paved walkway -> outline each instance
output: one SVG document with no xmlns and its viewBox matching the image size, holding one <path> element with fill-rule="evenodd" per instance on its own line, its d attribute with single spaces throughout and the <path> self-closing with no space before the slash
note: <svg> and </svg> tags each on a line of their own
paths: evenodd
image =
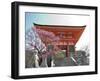
<svg viewBox="0 0 100 81">
<path fill-rule="evenodd" d="M 69 58 L 65 58 L 57 60 L 54 61 L 55 67 L 66 66 L 76 66 L 76 64 L 71 58 L 67 59 Z M 44 59 L 40 67 L 46 67 L 47 65 L 46 66 L 45 61 Z"/>
</svg>

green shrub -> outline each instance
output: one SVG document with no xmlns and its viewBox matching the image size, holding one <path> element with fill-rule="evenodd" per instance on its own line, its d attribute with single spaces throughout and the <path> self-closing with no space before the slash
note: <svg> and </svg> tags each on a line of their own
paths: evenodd
<svg viewBox="0 0 100 81">
<path fill-rule="evenodd" d="M 66 57 L 66 53 L 63 51 L 61 51 L 59 52 L 54 55 L 54 59 L 62 59 Z"/>
</svg>

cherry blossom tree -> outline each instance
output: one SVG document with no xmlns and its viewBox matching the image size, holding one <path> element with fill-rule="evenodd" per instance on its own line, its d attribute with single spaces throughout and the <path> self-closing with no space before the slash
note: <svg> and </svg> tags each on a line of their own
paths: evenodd
<svg viewBox="0 0 100 81">
<path fill-rule="evenodd" d="M 36 67 L 40 67 L 39 66 L 42 62 L 42 58 L 39 57 L 43 50 L 44 51 L 46 49 L 45 44 L 42 42 L 37 33 L 35 30 L 35 28 L 33 29 L 32 27 L 30 30 L 25 33 L 25 49 L 27 53 L 27 50 L 32 52 L 33 54 L 33 56 L 32 54 L 30 58 L 27 62 L 26 60 L 26 66 L 31 67 L 33 67 L 31 66 L 35 64 Z M 29 55 L 25 54 L 27 55 L 26 59 L 27 59 Z M 35 59 L 32 59 L 33 58 Z M 36 63 L 33 63 L 34 62 Z"/>
<path fill-rule="evenodd" d="M 29 50 L 33 52 L 33 56 L 37 57 L 38 55 L 38 57 L 39 58 L 35 59 L 36 65 L 36 67 L 41 64 L 43 59 L 45 59 L 45 65 L 47 66 L 51 66 L 51 61 L 53 61 L 52 58 L 53 54 L 55 54 L 59 51 L 61 50 L 54 44 L 54 43 L 59 41 L 59 37 L 55 36 L 55 34 L 51 32 L 40 29 L 36 29 L 35 27 L 31 27 L 33 28 L 31 29 L 27 32 L 26 31 L 25 38 L 25 46 L 26 50 Z"/>
<path fill-rule="evenodd" d="M 52 50 L 52 51 L 56 51 L 60 50 L 56 44 L 55 46 L 55 42 L 59 42 L 60 38 L 56 36 L 55 35 L 53 32 L 51 32 L 41 29 L 35 29 L 39 36 L 41 40 L 45 45 L 48 51 L 50 51 L 49 48 L 53 49 Z M 49 47 L 48 48 L 48 46 L 49 46 Z"/>
<path fill-rule="evenodd" d="M 53 54 L 55 54 L 59 51 L 61 50 L 58 48 L 59 47 L 54 44 L 54 43 L 59 41 L 60 40 L 59 37 L 55 36 L 56 35 L 52 32 L 47 31 L 42 29 L 37 29 L 39 28 L 35 29 L 43 43 L 45 44 L 46 48 L 46 50 L 44 54 L 42 54 L 44 58 L 44 55 L 47 62 L 48 66 L 51 66 L 53 59 Z"/>
</svg>

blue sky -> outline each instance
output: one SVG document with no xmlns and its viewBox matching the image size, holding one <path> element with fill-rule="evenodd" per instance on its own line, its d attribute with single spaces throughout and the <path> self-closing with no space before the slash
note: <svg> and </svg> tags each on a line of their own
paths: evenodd
<svg viewBox="0 0 100 81">
<path fill-rule="evenodd" d="M 51 13 L 47 14 L 49 13 L 45 13 L 31 12 L 25 12 L 25 24 L 26 28 L 25 26 L 26 30 L 26 31 L 30 29 L 30 28 L 34 26 L 33 23 L 35 23 L 48 25 L 52 24 L 50 25 L 75 25 L 73 26 L 77 25 L 81 25 L 79 26 L 86 25 L 88 21 L 88 16 L 77 15 L 73 14 L 75 15 L 65 14 L 67 15 L 63 14 L 49 14 Z"/>
<path fill-rule="evenodd" d="M 46 24 L 50 23 L 48 21 L 48 16 L 49 18 L 48 14 L 46 14 L 34 13 L 26 12 L 25 15 L 25 21 L 26 31 L 30 29 L 32 27 L 34 27 L 33 23 L 45 24 L 48 23 Z"/>
</svg>

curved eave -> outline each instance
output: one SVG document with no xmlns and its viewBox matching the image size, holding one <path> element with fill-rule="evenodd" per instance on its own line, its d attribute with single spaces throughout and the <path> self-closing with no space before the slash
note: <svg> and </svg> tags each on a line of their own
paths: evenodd
<svg viewBox="0 0 100 81">
<path fill-rule="evenodd" d="M 34 26 L 45 27 L 45 26 L 48 27 L 54 27 L 52 28 L 57 27 L 61 27 L 64 28 L 62 27 L 66 28 L 64 27 L 73 28 L 85 28 L 86 26 L 87 25 L 79 26 L 75 26 L 63 25 L 46 25 L 34 23 L 33 22 Z"/>
</svg>

